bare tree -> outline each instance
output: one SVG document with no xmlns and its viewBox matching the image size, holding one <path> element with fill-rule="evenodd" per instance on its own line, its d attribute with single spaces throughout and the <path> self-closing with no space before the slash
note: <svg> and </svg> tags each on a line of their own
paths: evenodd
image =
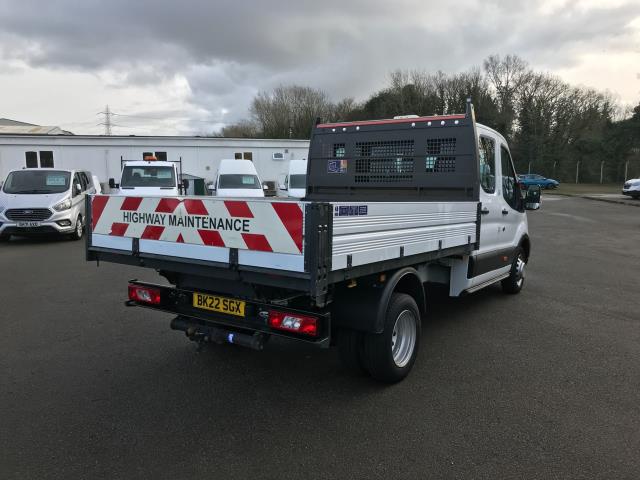
<svg viewBox="0 0 640 480">
<path fill-rule="evenodd" d="M 335 111 L 335 106 L 328 100 L 327 96 L 323 91 L 301 86 L 292 85 L 290 86 L 280 86 L 269 92 L 260 92 L 255 98 L 251 107 L 251 112 L 256 122 L 260 125 L 263 135 L 270 138 L 307 138 L 316 117 L 326 117 Z"/>
<path fill-rule="evenodd" d="M 502 59 L 499 55 L 491 55 L 484 62 L 484 70 L 490 83 L 495 90 L 497 102 L 501 118 L 498 126 L 505 136 L 510 136 L 515 125 L 516 117 L 516 97 L 523 82 L 528 77 L 529 71 L 527 63 L 516 55 L 508 55 Z"/>
<path fill-rule="evenodd" d="M 219 133 L 219 136 L 229 138 L 256 138 L 260 136 L 259 125 L 253 121 L 249 120 L 243 120 L 235 124 L 231 124 L 224 127 L 222 129 Z"/>
</svg>

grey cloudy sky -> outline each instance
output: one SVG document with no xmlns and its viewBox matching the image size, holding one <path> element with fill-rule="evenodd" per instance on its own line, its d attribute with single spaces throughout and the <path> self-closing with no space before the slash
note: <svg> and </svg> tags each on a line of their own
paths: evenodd
<svg viewBox="0 0 640 480">
<path fill-rule="evenodd" d="M 461 71 L 480 64 L 487 55 L 516 53 L 537 69 L 553 72 L 572 83 L 613 91 L 622 103 L 637 104 L 640 99 L 640 0 L 529 1 L 481 0 L 436 1 L 432 0 L 313 0 L 199 0 L 176 2 L 157 0 L 67 0 L 29 1 L 0 0 L 0 116 L 41 124 L 60 125 L 77 133 L 101 133 L 97 114 L 108 103 L 113 111 L 138 117 L 114 117 L 114 134 L 173 134 L 206 133 L 245 116 L 254 93 L 281 84 L 298 83 L 324 89 L 334 100 L 348 95 L 361 100 L 386 84 L 386 73 L 396 68 Z"/>
</svg>

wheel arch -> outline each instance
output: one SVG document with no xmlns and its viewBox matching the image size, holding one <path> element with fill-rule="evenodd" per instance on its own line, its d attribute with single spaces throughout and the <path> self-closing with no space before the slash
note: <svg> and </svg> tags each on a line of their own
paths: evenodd
<svg viewBox="0 0 640 480">
<path fill-rule="evenodd" d="M 384 326 L 384 319 L 393 293 L 404 293 L 410 295 L 416 302 L 422 315 L 426 310 L 426 296 L 422 282 L 417 271 L 410 266 L 396 271 L 387 273 L 387 279 L 382 283 L 350 289 L 346 287 L 337 292 L 331 307 L 332 324 L 339 328 L 345 328 L 372 333 L 382 333 Z"/>
<path fill-rule="evenodd" d="M 530 238 L 526 233 L 521 239 L 518 246 L 522 248 L 524 252 L 526 257 L 526 261 L 528 262 L 530 254 L 531 246 Z"/>
<path fill-rule="evenodd" d="M 396 272 L 388 284 L 392 285 L 393 291 L 390 293 L 406 293 L 413 297 L 416 302 L 417 303 L 421 313 L 425 313 L 426 309 L 426 296 L 422 282 L 417 271 L 410 267 Z M 389 298 L 392 296 L 389 293 Z"/>
</svg>

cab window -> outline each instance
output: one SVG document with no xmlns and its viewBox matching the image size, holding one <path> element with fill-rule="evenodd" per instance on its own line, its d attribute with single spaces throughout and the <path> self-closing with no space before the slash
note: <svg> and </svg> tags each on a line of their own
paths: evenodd
<svg viewBox="0 0 640 480">
<path fill-rule="evenodd" d="M 84 191 L 88 190 L 91 186 L 91 183 L 88 178 L 85 172 L 79 172 L 80 178 L 82 183 L 83 191 Z"/>
<path fill-rule="evenodd" d="M 500 152 L 502 175 L 502 194 L 506 202 L 514 209 L 518 209 L 518 204 L 517 199 L 518 191 L 516 187 L 516 178 L 510 154 L 505 146 L 501 144 Z"/>
<path fill-rule="evenodd" d="M 482 136 L 480 138 L 479 150 L 480 172 L 480 182 L 483 189 L 486 193 L 495 193 L 495 142 L 493 139 Z"/>
<path fill-rule="evenodd" d="M 82 185 L 82 190 L 83 192 L 87 190 L 87 176 L 82 172 L 78 172 L 78 177 L 80 180 L 80 185 Z"/>
<path fill-rule="evenodd" d="M 125 166 L 122 173 L 121 186 L 129 188 L 138 187 L 176 187 L 176 181 L 174 168 L 169 166 L 154 166 L 152 161 L 151 164 L 142 166 Z"/>
<path fill-rule="evenodd" d="M 77 184 L 81 185 L 81 190 L 83 191 L 85 190 L 85 186 L 84 186 L 80 176 L 77 172 L 74 176 L 72 188 L 73 196 L 76 196 L 75 187 Z"/>
<path fill-rule="evenodd" d="M 223 189 L 260 189 L 261 186 L 257 176 L 250 174 L 223 174 L 219 176 L 218 183 L 218 188 Z"/>
</svg>

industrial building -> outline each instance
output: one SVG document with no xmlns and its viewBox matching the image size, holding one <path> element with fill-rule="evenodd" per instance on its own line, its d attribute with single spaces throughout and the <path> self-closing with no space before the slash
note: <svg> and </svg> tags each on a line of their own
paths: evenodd
<svg viewBox="0 0 640 480">
<path fill-rule="evenodd" d="M 7 131 L 16 129 L 25 130 L 31 128 L 27 125 L 6 126 L 0 130 L 0 182 L 11 169 L 55 167 L 68 169 L 77 168 L 89 170 L 98 177 L 101 183 L 107 183 L 109 178 L 119 178 L 121 158 L 125 160 L 142 160 L 144 156 L 151 154 L 161 160 L 177 161 L 182 159 L 182 172 L 193 177 L 204 178 L 207 183 L 214 180 L 220 159 L 248 159 L 253 161 L 263 181 L 280 182 L 286 173 L 289 161 L 293 159 L 307 159 L 309 140 L 238 139 L 192 136 L 128 136 L 74 135 L 69 132 L 41 133 L 36 134 Z"/>
</svg>

